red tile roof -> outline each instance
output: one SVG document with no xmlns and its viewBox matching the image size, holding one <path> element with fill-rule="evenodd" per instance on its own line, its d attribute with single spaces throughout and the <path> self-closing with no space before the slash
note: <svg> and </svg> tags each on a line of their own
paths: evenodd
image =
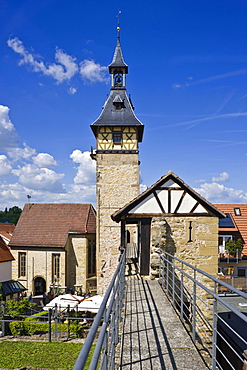
<svg viewBox="0 0 247 370">
<path fill-rule="evenodd" d="M 58 204 L 27 204 L 25 205 L 10 242 L 9 246 L 30 246 L 53 247 L 64 247 L 68 237 L 68 233 L 96 233 L 96 217 L 94 208 L 89 204 L 74 204 L 70 203 Z"/>
<path fill-rule="evenodd" d="M 14 260 L 14 258 L 11 253 L 8 247 L 2 238 L 0 236 L 0 262 L 5 262 Z"/>
<path fill-rule="evenodd" d="M 243 254 L 247 255 L 247 204 L 214 204 L 214 206 L 224 213 L 230 213 L 232 219 L 237 229 L 240 233 L 243 241 L 244 243 Z M 236 216 L 234 210 L 234 208 L 239 208 L 241 212 L 241 216 Z M 236 231 L 235 227 L 234 229 L 233 227 L 232 231 Z M 230 229 L 224 229 L 226 231 L 230 231 Z"/>
<path fill-rule="evenodd" d="M 14 228 L 15 230 L 15 225 L 11 223 L 6 223 L 0 222 L 0 233 L 4 233 L 13 234 Z"/>
</svg>

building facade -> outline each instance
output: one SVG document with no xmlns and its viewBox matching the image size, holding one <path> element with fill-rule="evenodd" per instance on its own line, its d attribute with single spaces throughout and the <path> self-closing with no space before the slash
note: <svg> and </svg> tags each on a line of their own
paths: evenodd
<svg viewBox="0 0 247 370">
<path fill-rule="evenodd" d="M 68 290 L 73 292 L 77 290 L 84 293 L 88 290 L 96 290 L 96 247 L 95 243 L 96 223 L 96 218 L 94 208 L 89 204 L 26 204 L 16 227 L 9 245 L 15 259 L 12 265 L 12 278 L 21 282 L 27 289 L 29 294 L 37 295 L 42 294 L 51 290 Z"/>
</svg>

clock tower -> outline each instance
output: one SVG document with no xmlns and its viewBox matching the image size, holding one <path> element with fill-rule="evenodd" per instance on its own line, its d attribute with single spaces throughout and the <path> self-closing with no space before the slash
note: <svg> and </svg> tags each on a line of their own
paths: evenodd
<svg viewBox="0 0 247 370">
<path fill-rule="evenodd" d="M 114 212 L 139 195 L 139 174 L 138 145 L 142 140 L 144 126 L 137 118 L 134 113 L 134 108 L 131 101 L 126 92 L 126 76 L 128 73 L 128 66 L 124 61 L 120 41 L 119 27 L 117 42 L 112 62 L 109 66 L 109 71 L 111 78 L 111 88 L 109 96 L 106 100 L 101 113 L 97 120 L 90 125 L 96 139 L 96 150 L 91 154 L 92 158 L 96 160 L 96 193 L 97 227 L 96 241 L 98 290 L 98 294 L 104 294 L 107 288 L 118 263 L 119 251 L 121 235 L 120 225 L 111 220 L 111 216 Z"/>
</svg>

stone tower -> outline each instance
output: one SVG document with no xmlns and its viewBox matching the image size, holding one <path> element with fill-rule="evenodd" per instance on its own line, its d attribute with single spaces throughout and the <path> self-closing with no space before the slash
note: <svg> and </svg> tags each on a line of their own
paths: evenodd
<svg viewBox="0 0 247 370">
<path fill-rule="evenodd" d="M 120 226 L 110 219 L 112 214 L 139 194 L 139 174 L 138 143 L 142 141 L 143 132 L 144 126 L 137 118 L 134 113 L 134 108 L 131 101 L 126 92 L 126 76 L 128 72 L 128 66 L 124 61 L 120 43 L 119 28 L 116 47 L 112 62 L 109 66 L 109 72 L 111 76 L 111 88 L 109 96 L 106 100 L 99 118 L 95 122 L 91 124 L 91 127 L 96 139 L 96 151 L 92 154 L 92 158 L 96 160 L 96 190 L 97 226 L 96 242 L 97 258 L 98 293 L 103 294 L 107 288 L 118 262 L 120 242 Z"/>
</svg>

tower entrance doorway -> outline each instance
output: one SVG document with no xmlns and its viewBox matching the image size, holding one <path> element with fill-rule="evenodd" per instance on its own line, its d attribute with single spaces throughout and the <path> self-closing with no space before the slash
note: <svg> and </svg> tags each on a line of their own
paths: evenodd
<svg viewBox="0 0 247 370">
<path fill-rule="evenodd" d="M 34 280 L 34 295 L 41 295 L 46 292 L 46 283 L 45 279 L 44 279 L 41 277 L 36 277 Z"/>
</svg>

